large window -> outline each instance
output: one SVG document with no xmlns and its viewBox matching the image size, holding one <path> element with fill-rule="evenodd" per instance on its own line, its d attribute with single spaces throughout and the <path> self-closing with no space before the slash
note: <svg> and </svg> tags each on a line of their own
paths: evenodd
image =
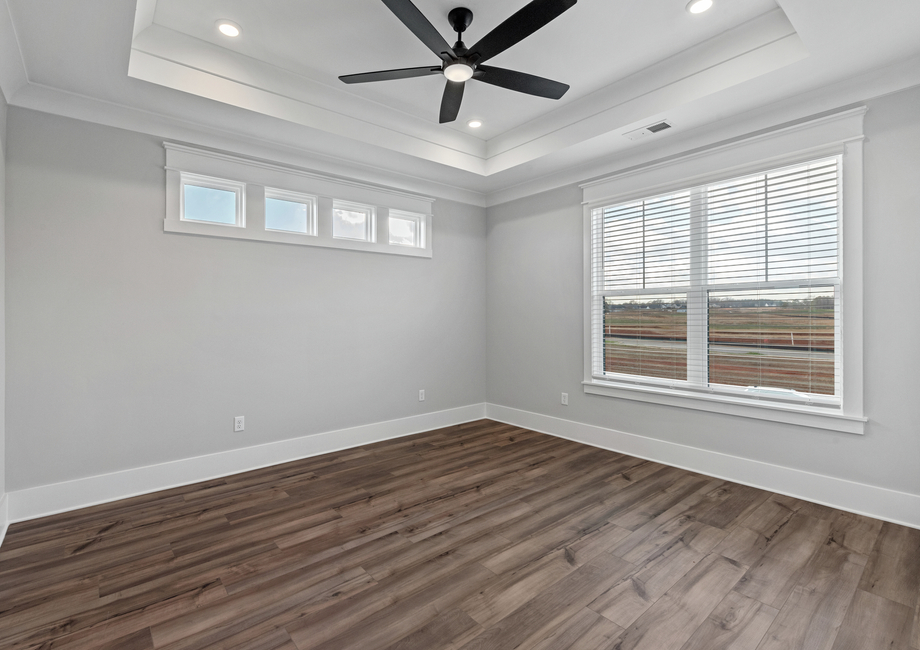
<svg viewBox="0 0 920 650">
<path fill-rule="evenodd" d="M 595 381 L 679 389 L 684 392 L 781 404 L 840 409 L 843 369 L 841 306 L 841 156 L 836 155 L 652 196 L 592 208 L 590 215 L 591 329 L 591 376 Z"/>
</svg>

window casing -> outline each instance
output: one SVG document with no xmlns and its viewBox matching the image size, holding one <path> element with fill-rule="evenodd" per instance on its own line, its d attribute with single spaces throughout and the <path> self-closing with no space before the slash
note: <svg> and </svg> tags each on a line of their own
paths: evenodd
<svg viewBox="0 0 920 650">
<path fill-rule="evenodd" d="M 339 249 L 426 258 L 432 257 L 432 198 L 378 185 L 372 185 L 349 179 L 321 175 L 315 172 L 283 164 L 184 145 L 166 142 L 166 202 L 165 232 Z M 400 214 L 414 219 L 416 240 L 414 245 L 408 244 L 405 237 L 390 237 L 388 230 L 391 212 L 399 231 Z M 187 201 L 186 191 L 198 195 Z"/>
<path fill-rule="evenodd" d="M 841 384 L 839 297 L 838 249 L 840 212 L 840 156 L 836 156 L 597 209 L 592 210 L 592 321 L 595 329 L 592 374 L 596 379 L 653 383 L 738 396 L 756 395 L 759 399 L 840 407 Z"/>
<path fill-rule="evenodd" d="M 585 393 L 858 434 L 864 432 L 862 370 L 862 119 L 866 109 L 859 108 L 611 176 L 583 185 L 585 201 Z M 783 198 L 771 187 L 764 197 L 763 184 L 782 185 L 782 171 L 823 161 L 837 171 L 836 181 L 828 181 L 811 214 L 797 215 L 798 203 L 773 202 L 767 209 L 769 225 L 751 219 L 754 212 L 737 197 L 764 202 Z M 742 179 L 761 184 L 758 192 L 743 194 L 736 189 L 733 210 L 719 209 L 718 192 Z M 603 228 L 596 230 L 605 210 L 623 217 L 644 211 L 644 233 L 639 217 L 621 219 L 618 232 L 608 228 L 607 258 L 603 260 Z M 629 344 L 613 355 L 606 344 L 617 340 Z"/>
</svg>

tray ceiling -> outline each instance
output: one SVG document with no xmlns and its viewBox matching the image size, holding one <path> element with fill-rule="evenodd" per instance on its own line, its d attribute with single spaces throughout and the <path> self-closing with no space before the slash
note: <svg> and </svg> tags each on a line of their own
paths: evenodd
<svg viewBox="0 0 920 650">
<path fill-rule="evenodd" d="M 717 0 L 710 11 L 694 17 L 685 10 L 686 0 L 582 0 L 547 26 L 493 59 L 495 65 L 567 82 L 572 88 L 558 103 L 478 83 L 469 83 L 458 121 L 443 126 L 436 123 L 443 80 L 440 76 L 347 86 L 337 76 L 378 69 L 437 64 L 433 56 L 379 0 L 308 2 L 301 0 L 67 0 L 0 0 L 0 85 L 12 105 L 138 130 L 164 137 L 322 169 L 330 173 L 487 204 L 622 168 L 626 161 L 665 155 L 671 146 L 694 147 L 731 137 L 733 120 L 748 133 L 920 83 L 920 1 L 899 0 Z M 471 44 L 525 4 L 528 0 L 469 0 L 475 18 L 464 39 Z M 457 0 L 416 0 L 420 10 L 453 43 L 446 16 Z M 634 141 L 623 134 L 666 119 L 674 128 Z M 216 20 L 230 19 L 242 26 L 242 36 L 231 41 L 217 33 Z M 465 126 L 474 117 L 485 123 L 477 132 Z"/>
</svg>

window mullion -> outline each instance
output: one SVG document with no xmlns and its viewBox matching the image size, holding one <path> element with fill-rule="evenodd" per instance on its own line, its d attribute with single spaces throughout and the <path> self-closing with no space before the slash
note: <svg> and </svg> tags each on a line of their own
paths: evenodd
<svg viewBox="0 0 920 650">
<path fill-rule="evenodd" d="M 706 187 L 691 189 L 690 266 L 690 279 L 691 285 L 687 298 L 687 379 L 690 384 L 704 386 L 708 384 L 708 371 L 707 292 L 705 288 L 707 270 L 706 221 Z"/>
</svg>

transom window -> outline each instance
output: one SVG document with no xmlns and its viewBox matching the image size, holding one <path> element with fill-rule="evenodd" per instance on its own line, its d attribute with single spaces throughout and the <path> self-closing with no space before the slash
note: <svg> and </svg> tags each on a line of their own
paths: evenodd
<svg viewBox="0 0 920 650">
<path fill-rule="evenodd" d="M 424 238 L 424 227 L 425 219 L 424 215 L 403 212 L 390 209 L 388 220 L 388 226 L 389 244 L 421 248 L 425 247 Z"/>
<path fill-rule="evenodd" d="M 842 389 L 840 236 L 840 156 L 835 156 L 599 208 L 591 211 L 591 373 L 596 380 L 669 386 L 689 390 L 784 402 L 840 407 Z"/>
<path fill-rule="evenodd" d="M 316 236 L 316 197 L 288 191 L 265 188 L 265 229 L 274 231 L 299 233 L 312 236 Z"/>
<path fill-rule="evenodd" d="M 374 242 L 375 230 L 375 211 L 373 207 L 350 202 L 336 200 L 333 206 L 333 237 L 338 238 Z"/>
<path fill-rule="evenodd" d="M 228 180 L 192 174 L 182 173 L 180 182 L 181 192 L 181 220 L 241 227 L 245 227 L 244 204 L 245 184 Z"/>
</svg>

